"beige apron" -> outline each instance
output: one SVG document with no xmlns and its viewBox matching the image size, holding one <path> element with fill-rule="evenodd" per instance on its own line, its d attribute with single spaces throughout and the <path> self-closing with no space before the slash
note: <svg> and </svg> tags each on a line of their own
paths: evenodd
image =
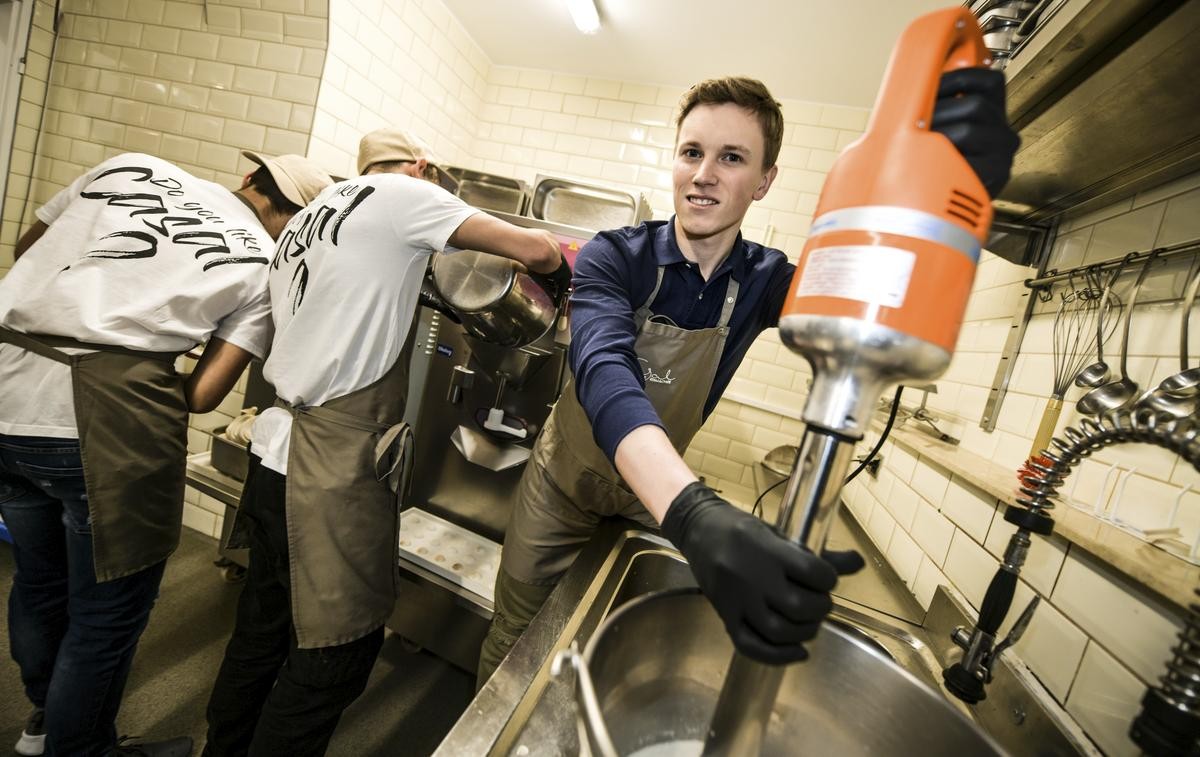
<svg viewBox="0 0 1200 757">
<path fill-rule="evenodd" d="M 129 575 L 166 559 L 178 545 L 182 520 L 186 467 L 188 410 L 184 392 L 184 379 L 174 370 L 175 353 L 141 352 L 115 346 L 85 343 L 59 336 L 24 334 L 0 327 L 0 340 L 70 367 L 75 411 L 91 523 L 95 573 L 98 583 Z M 77 348 L 97 351 L 80 354 L 65 353 L 59 348 Z"/>
<path fill-rule="evenodd" d="M 314 407 L 295 407 L 278 400 L 293 416 L 286 482 L 286 507 L 293 620 L 299 647 L 307 649 L 341 645 L 362 637 L 383 625 L 391 614 L 395 600 L 399 531 L 399 500 L 407 480 L 407 467 L 411 459 L 412 437 L 409 427 L 403 423 L 412 333 L 392 368 L 375 383 Z"/>
<path fill-rule="evenodd" d="M 656 529 L 658 524 L 623 481 L 594 440 L 592 428 L 571 381 L 565 387 L 538 438 L 528 468 L 523 476 L 502 554 L 502 569 L 521 583 L 542 584 L 558 580 L 602 516 L 622 516 Z M 719 366 L 740 286 L 730 275 L 719 320 L 715 327 L 692 330 L 680 328 L 661 316 L 654 316 L 649 309 L 661 286 L 664 270 L 659 266 L 654 290 L 634 316 L 639 331 L 634 347 L 645 377 L 645 391 L 676 450 L 682 455 L 703 423 L 703 411 Z"/>
</svg>

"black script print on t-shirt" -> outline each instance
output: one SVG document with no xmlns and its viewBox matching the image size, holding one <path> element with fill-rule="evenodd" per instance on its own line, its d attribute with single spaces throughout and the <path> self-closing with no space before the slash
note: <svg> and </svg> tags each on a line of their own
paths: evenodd
<svg viewBox="0 0 1200 757">
<path fill-rule="evenodd" d="M 232 264 L 266 264 L 270 261 L 263 254 L 253 234 L 244 228 L 228 229 L 226 233 L 213 230 L 197 230 L 192 227 L 208 224 L 226 224 L 220 216 L 196 202 L 179 200 L 187 195 L 181 183 L 173 177 L 155 177 L 152 169 L 138 166 L 127 166 L 107 170 L 98 175 L 80 195 L 83 199 L 105 200 L 109 207 L 129 208 L 129 218 L 141 220 L 144 227 L 110 233 L 98 240 L 105 246 L 90 250 L 86 257 L 116 259 L 141 259 L 156 256 L 160 239 L 166 239 L 182 247 L 195 247 L 194 259 L 199 260 L 204 256 L 211 256 L 201 265 L 204 272 L 218 266 Z M 107 190 L 94 189 L 104 178 L 121 174 L 132 174 L 118 177 L 122 185 L 119 189 Z M 227 235 L 239 243 L 242 249 L 236 254 L 228 246 Z"/>
<path fill-rule="evenodd" d="M 330 245 L 337 247 L 340 227 L 356 208 L 375 191 L 375 187 L 352 184 L 347 184 L 338 188 L 332 198 L 352 198 L 343 210 L 324 203 L 319 206 L 311 206 L 295 218 L 287 227 L 278 242 L 271 267 L 278 270 L 284 262 L 300 259 L 289 286 L 289 296 L 292 302 L 291 308 L 293 313 L 300 307 L 309 283 L 310 270 L 303 256 L 315 241 L 324 241 L 328 229 Z"/>
</svg>

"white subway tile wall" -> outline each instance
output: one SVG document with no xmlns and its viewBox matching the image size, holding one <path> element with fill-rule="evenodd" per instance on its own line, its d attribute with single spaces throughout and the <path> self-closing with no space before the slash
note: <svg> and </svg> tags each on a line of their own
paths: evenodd
<svg viewBox="0 0 1200 757">
<path fill-rule="evenodd" d="M 332 0 L 330 7 L 330 41 L 316 106 L 308 155 L 336 176 L 357 176 L 356 155 L 360 136 L 379 127 L 399 126 L 410 130 L 427 143 L 444 163 L 473 167 L 472 149 L 478 115 L 483 108 L 492 63 L 440 0 L 352 0 Z"/>
<path fill-rule="evenodd" d="M 50 60 L 54 44 L 53 31 L 55 3 L 48 0 L 38 0 L 34 6 L 33 21 L 26 57 L 25 73 L 22 82 L 9 171 L 0 223 L 0 277 L 13 265 L 13 251 L 22 227 L 22 219 L 36 207 L 29 197 L 38 145 L 38 138 L 51 67 Z"/>
<path fill-rule="evenodd" d="M 1129 724 L 1140 710 L 1140 700 L 1145 691 L 1143 682 L 1131 675 L 1126 668 L 1094 642 L 1088 642 L 1075 681 L 1065 704 L 1067 710 L 1109 757 L 1135 757 L 1141 752 L 1128 737 Z"/>
<path fill-rule="evenodd" d="M 128 0 L 66 3 L 51 67 L 53 3 L 38 0 L 0 234 L 0 276 L 11 267 L 13 248 L 21 230 L 32 222 L 34 210 L 83 171 L 113 155 L 134 150 L 155 154 L 198 176 L 235 188 L 254 165 L 239 155 L 242 149 L 306 154 L 325 54 L 327 9 L 323 2 L 282 2 L 271 0 Z M 187 440 L 189 453 L 202 452 L 211 446 L 206 431 L 226 425 L 243 407 L 244 377 L 215 412 L 193 417 Z M 219 535 L 224 507 L 189 489 L 184 524 L 210 535 Z M 47 103 L 40 146 L 37 142 L 44 94 Z"/>
</svg>

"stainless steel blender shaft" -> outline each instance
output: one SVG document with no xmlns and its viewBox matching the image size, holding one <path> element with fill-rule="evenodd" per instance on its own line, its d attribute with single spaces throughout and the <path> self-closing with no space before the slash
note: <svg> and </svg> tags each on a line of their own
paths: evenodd
<svg viewBox="0 0 1200 757">
<path fill-rule="evenodd" d="M 806 430 L 781 504 L 777 526 L 787 537 L 819 554 L 822 550 L 829 530 L 837 511 L 838 498 L 851 458 L 853 441 L 810 426 Z M 718 700 L 703 753 L 706 757 L 720 755 L 756 755 L 760 753 L 768 722 L 786 667 L 765 665 L 735 652 Z"/>
</svg>

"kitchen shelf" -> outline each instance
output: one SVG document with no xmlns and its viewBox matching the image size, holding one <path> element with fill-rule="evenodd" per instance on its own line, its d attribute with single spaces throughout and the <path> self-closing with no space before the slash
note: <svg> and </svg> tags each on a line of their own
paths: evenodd
<svg viewBox="0 0 1200 757">
<path fill-rule="evenodd" d="M 1055 523 L 1054 533 L 1099 559 L 1134 583 L 1146 588 L 1180 608 L 1185 608 L 1195 601 L 1194 589 L 1200 585 L 1200 567 L 1149 543 L 1118 527 L 1063 504 L 1050 511 Z M 905 428 L 894 428 L 889 438 L 925 460 L 940 466 L 1007 505 L 1015 503 L 1017 483 L 1016 472 L 969 451 L 947 445 L 921 432 Z"/>
</svg>

